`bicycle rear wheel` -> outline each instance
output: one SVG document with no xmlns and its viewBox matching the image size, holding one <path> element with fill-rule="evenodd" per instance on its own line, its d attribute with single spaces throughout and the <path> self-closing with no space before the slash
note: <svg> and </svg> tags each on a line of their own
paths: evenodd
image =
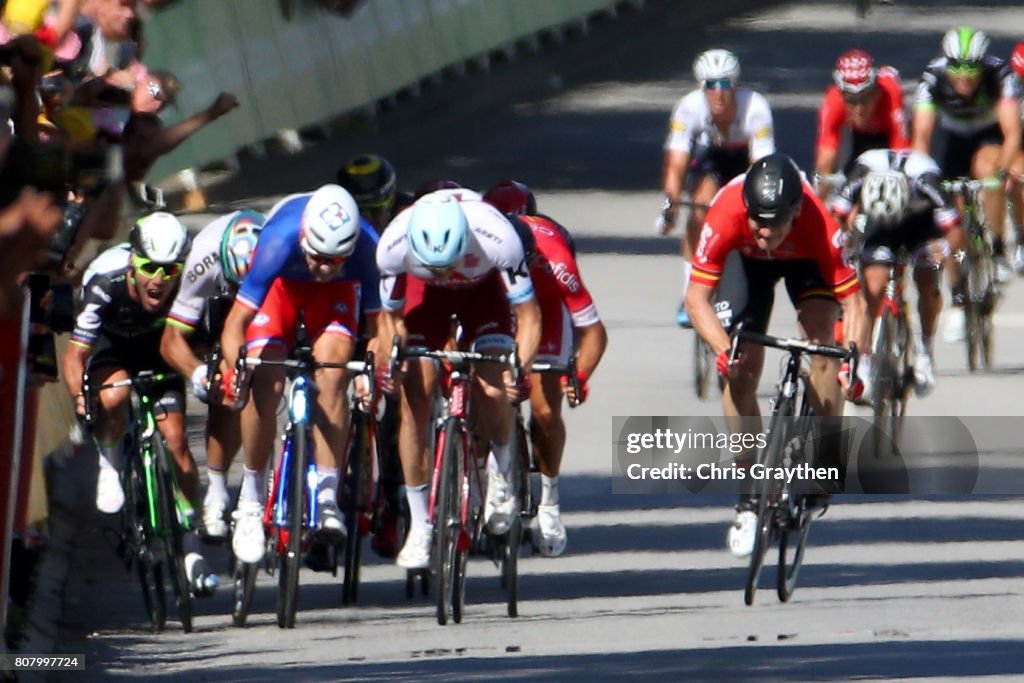
<svg viewBox="0 0 1024 683">
<path fill-rule="evenodd" d="M 449 418 L 444 424 L 436 444 L 441 460 L 440 476 L 435 503 L 435 524 L 434 551 L 435 573 L 438 583 L 436 613 L 439 625 L 446 625 L 450 612 L 454 612 L 457 591 L 461 589 L 458 579 L 458 540 L 461 530 L 461 475 L 463 451 L 462 438 L 455 418 Z M 461 620 L 461 606 L 457 620 Z"/>
<path fill-rule="evenodd" d="M 519 579 L 518 574 L 518 556 L 523 543 L 524 520 L 528 520 L 532 509 L 530 479 L 530 458 L 528 437 L 521 416 L 517 415 L 514 428 L 511 449 L 513 456 L 511 476 L 520 511 L 510 526 L 505 542 L 502 564 L 502 586 L 507 590 L 507 615 L 513 618 L 518 616 Z"/>
<path fill-rule="evenodd" d="M 873 394 L 871 399 L 874 421 L 871 431 L 873 452 L 877 458 L 889 457 L 896 454 L 896 417 L 900 411 L 898 395 L 902 382 L 896 367 L 901 367 L 901 360 L 896 358 L 897 351 L 894 344 L 896 333 L 896 319 L 889 308 L 884 308 L 876 320 L 872 336 L 872 357 L 871 380 Z"/>
<path fill-rule="evenodd" d="M 234 587 L 232 617 L 233 624 L 238 627 L 245 627 L 250 609 L 259 568 L 258 563 L 252 563 L 236 562 L 233 574 L 233 583 Z"/>
<path fill-rule="evenodd" d="M 138 468 L 137 455 L 133 453 L 129 456 L 125 476 L 126 498 L 123 523 L 130 555 L 135 564 L 142 591 L 143 603 L 151 626 L 155 632 L 163 631 L 166 624 L 166 604 L 163 567 L 166 560 L 163 545 L 152 533 L 148 523 L 147 501 L 144 482 Z"/>
<path fill-rule="evenodd" d="M 775 530 L 779 488 L 774 479 L 762 479 L 757 482 L 756 490 L 757 502 L 756 509 L 757 523 L 754 547 L 750 557 L 744 592 L 744 603 L 749 606 L 753 604 L 763 566 L 765 555 L 772 542 Z M 777 403 L 775 413 L 772 417 L 766 447 L 762 452 L 759 462 L 769 467 L 777 466 L 782 462 L 784 449 L 787 438 L 787 427 L 785 420 L 793 415 L 794 410 L 792 399 L 783 398 Z"/>
<path fill-rule="evenodd" d="M 179 618 L 185 633 L 192 632 L 192 587 L 186 570 L 183 544 L 184 528 L 179 516 L 176 502 L 174 465 L 171 460 L 161 437 L 157 434 L 151 444 L 158 480 L 158 485 L 160 524 L 162 531 L 168 534 L 164 539 L 168 559 L 167 566 L 170 571 Z"/>
<path fill-rule="evenodd" d="M 701 338 L 699 334 L 694 333 L 695 338 L 694 349 L 694 379 L 695 393 L 700 400 L 706 400 L 708 397 L 708 390 L 712 373 L 713 355 L 710 346 Z"/>
<path fill-rule="evenodd" d="M 286 526 L 278 531 L 285 534 L 284 549 L 278 556 L 278 583 L 277 620 L 280 628 L 294 628 L 296 619 L 298 592 L 298 578 L 301 561 L 301 541 L 305 509 L 305 472 L 309 455 L 308 450 L 310 446 L 308 425 L 294 425 L 291 447 L 291 455 L 288 460 L 285 485 L 287 486 L 286 503 Z"/>
<path fill-rule="evenodd" d="M 780 532 L 779 558 L 777 576 L 777 593 L 780 601 L 787 602 L 794 592 L 801 567 L 812 520 L 812 513 L 806 509 L 804 497 L 802 495 L 790 508 L 790 523 Z"/>
</svg>

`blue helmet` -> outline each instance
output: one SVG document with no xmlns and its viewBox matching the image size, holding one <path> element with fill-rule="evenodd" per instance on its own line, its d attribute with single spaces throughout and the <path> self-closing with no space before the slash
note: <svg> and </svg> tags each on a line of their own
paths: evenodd
<svg viewBox="0 0 1024 683">
<path fill-rule="evenodd" d="M 420 264 L 428 268 L 446 268 L 456 264 L 466 251 L 468 240 L 469 226 L 465 215 L 458 201 L 450 197 L 437 197 L 427 196 L 414 204 L 407 228 L 407 236 L 412 254 Z"/>
</svg>

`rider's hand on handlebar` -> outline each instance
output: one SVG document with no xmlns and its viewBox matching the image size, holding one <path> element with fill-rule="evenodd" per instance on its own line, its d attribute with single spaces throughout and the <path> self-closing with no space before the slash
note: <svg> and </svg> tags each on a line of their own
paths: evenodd
<svg viewBox="0 0 1024 683">
<path fill-rule="evenodd" d="M 576 375 L 577 382 L 579 389 L 578 396 L 574 389 L 573 383 L 569 381 L 569 375 L 561 375 L 561 385 L 563 392 L 568 399 L 571 405 L 579 405 L 584 403 L 589 393 L 589 388 L 587 382 L 589 378 L 585 372 L 577 370 Z"/>
<path fill-rule="evenodd" d="M 851 372 L 851 367 L 849 362 L 843 362 L 837 375 L 837 380 L 841 388 L 843 395 L 846 400 L 853 401 L 860 399 L 864 392 L 864 385 L 862 380 L 859 376 L 853 378 L 852 383 L 850 378 Z"/>
<path fill-rule="evenodd" d="M 502 375 L 506 391 L 506 395 L 511 403 L 520 403 L 529 399 L 532 388 L 532 380 L 529 372 L 520 369 L 518 375 L 518 382 L 514 382 L 512 376 L 512 372 L 508 370 L 503 371 Z"/>
<path fill-rule="evenodd" d="M 231 368 L 221 373 L 220 391 L 222 398 L 221 400 L 222 404 L 234 410 L 241 410 L 247 402 L 248 394 L 245 383 L 243 382 L 240 389 L 236 386 L 236 372 L 234 368 Z"/>
<path fill-rule="evenodd" d="M 730 361 L 731 349 L 725 349 L 716 356 L 716 370 L 720 376 L 727 379 L 735 376 L 738 371 L 740 360 L 740 356 L 738 355 Z"/>
<path fill-rule="evenodd" d="M 405 366 L 405 362 L 397 364 L 394 370 L 391 370 L 387 363 L 376 366 L 375 379 L 378 391 L 390 395 L 395 395 L 401 386 L 404 378 Z"/>
</svg>

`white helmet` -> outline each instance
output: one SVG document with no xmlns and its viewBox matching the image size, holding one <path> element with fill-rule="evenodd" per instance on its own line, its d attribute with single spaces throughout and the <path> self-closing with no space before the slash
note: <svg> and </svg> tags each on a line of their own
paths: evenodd
<svg viewBox="0 0 1024 683">
<path fill-rule="evenodd" d="M 738 81 L 740 73 L 739 61 L 735 54 L 725 49 L 710 49 L 700 54 L 695 61 L 693 67 L 695 79 L 700 83 L 711 80 L 728 79 L 734 83 Z"/>
<path fill-rule="evenodd" d="M 990 41 L 987 35 L 982 31 L 967 27 L 959 27 L 946 32 L 942 41 L 942 48 L 944 56 L 949 60 L 961 62 L 981 62 L 988 53 Z"/>
<path fill-rule="evenodd" d="M 135 223 L 129 235 L 129 241 L 133 252 L 157 264 L 168 264 L 183 261 L 189 244 L 188 232 L 179 220 L 171 213 L 160 211 L 141 216 Z"/>
<path fill-rule="evenodd" d="M 407 235 L 411 251 L 417 261 L 427 268 L 448 268 L 457 262 L 463 255 L 467 249 L 469 226 L 459 201 L 452 197 L 439 196 L 435 193 L 424 197 L 414 204 L 407 227 Z"/>
<path fill-rule="evenodd" d="M 903 173 L 893 170 L 880 171 L 868 173 L 864 180 L 860 196 L 860 202 L 861 210 L 872 224 L 892 225 L 898 223 L 905 215 L 909 201 L 910 190 L 908 180 Z"/>
<path fill-rule="evenodd" d="M 328 184 L 321 187 L 310 196 L 301 216 L 301 244 L 304 250 L 313 254 L 325 256 L 348 256 L 354 251 L 360 229 L 360 217 L 358 205 L 348 191 L 337 185 Z"/>
</svg>

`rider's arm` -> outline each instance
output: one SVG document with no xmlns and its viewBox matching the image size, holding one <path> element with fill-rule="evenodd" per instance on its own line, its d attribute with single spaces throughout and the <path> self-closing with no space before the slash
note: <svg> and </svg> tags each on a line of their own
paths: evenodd
<svg viewBox="0 0 1024 683">
<path fill-rule="evenodd" d="M 169 365 L 181 375 L 187 378 L 192 376 L 196 369 L 203 363 L 195 354 L 190 347 L 185 330 L 169 322 L 165 324 L 160 345 L 160 354 Z"/>
<path fill-rule="evenodd" d="M 516 320 L 516 339 L 521 367 L 528 368 L 532 365 L 538 349 L 541 331 L 541 323 L 540 310 L 536 298 L 532 296 L 524 301 L 513 305 L 513 310 Z"/>
<path fill-rule="evenodd" d="M 1005 97 L 1000 99 L 997 108 L 997 118 L 1003 134 L 1003 139 L 998 166 L 998 170 L 1007 171 L 1012 166 L 1013 162 L 1021 147 L 1021 114 L 1020 101 L 1015 97 Z"/>
<path fill-rule="evenodd" d="M 252 308 L 236 299 L 230 310 L 225 322 L 221 338 L 222 362 L 222 369 L 228 371 L 233 369 L 238 359 L 239 350 L 246 342 L 246 329 L 255 317 L 258 309 Z"/>
<path fill-rule="evenodd" d="M 669 214 L 674 218 L 678 212 L 678 203 L 682 195 L 688 166 L 690 162 L 690 152 L 668 149 L 665 152 L 663 168 L 663 189 L 665 196 L 673 205 Z"/>
<path fill-rule="evenodd" d="M 752 92 L 746 115 L 745 128 L 749 133 L 749 162 L 752 163 L 763 157 L 776 151 L 774 136 L 773 116 L 767 100 L 764 96 L 756 92 Z"/>
<path fill-rule="evenodd" d="M 92 347 L 73 343 L 68 344 L 62 358 L 61 369 L 63 379 L 66 387 L 72 398 L 77 398 L 82 392 L 82 376 L 88 360 L 92 353 Z"/>
<path fill-rule="evenodd" d="M 608 340 L 606 329 L 602 321 L 598 320 L 596 323 L 577 329 L 579 344 L 576 360 L 577 372 L 588 378 L 592 376 L 606 349 Z"/>
<path fill-rule="evenodd" d="M 931 71 L 927 70 L 923 73 L 919 83 L 913 107 L 912 130 L 912 150 L 929 155 L 932 135 L 934 130 L 937 114 L 935 102 L 933 96 L 933 89 L 936 83 L 936 77 Z"/>
<path fill-rule="evenodd" d="M 731 345 L 730 337 L 717 316 L 712 303 L 712 299 L 716 288 L 703 283 L 691 280 L 686 296 L 685 307 L 695 330 L 708 344 L 716 355 L 729 349 Z"/>
<path fill-rule="evenodd" d="M 818 127 L 814 169 L 817 174 L 830 174 L 835 172 L 840 144 L 840 132 L 845 110 L 839 91 L 834 86 L 830 86 L 823 99 L 819 109 L 817 122 Z M 827 190 L 827 184 L 823 184 L 819 190 Z"/>
<path fill-rule="evenodd" d="M 665 151 L 662 174 L 665 197 L 674 204 L 680 200 L 685 184 L 686 173 L 691 159 L 693 140 L 699 119 L 693 111 L 694 94 L 691 93 L 678 102 L 671 115 L 669 125 L 669 132 L 664 144 Z M 674 206 L 669 212 L 669 216 L 674 221 L 678 209 Z M 703 94 L 698 91 L 697 96 L 703 99 Z"/>
</svg>

